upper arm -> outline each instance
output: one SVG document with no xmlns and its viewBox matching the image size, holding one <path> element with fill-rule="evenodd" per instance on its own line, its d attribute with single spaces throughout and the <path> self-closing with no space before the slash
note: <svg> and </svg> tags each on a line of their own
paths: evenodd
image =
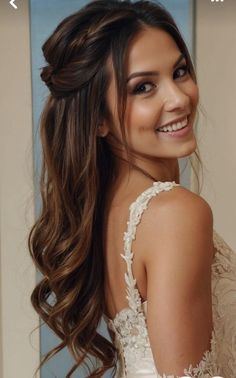
<svg viewBox="0 0 236 378">
<path fill-rule="evenodd" d="M 158 195 L 153 202 L 149 216 L 152 220 L 149 224 L 147 247 L 145 257 L 145 263 L 147 275 L 147 297 L 148 305 L 147 320 L 150 342 L 158 372 L 162 374 L 183 374 L 183 370 L 191 365 L 195 365 L 200 362 L 203 354 L 210 347 L 209 342 L 212 330 L 211 289 L 211 266 L 213 254 L 213 218 L 211 208 L 204 199 L 183 188 L 173 190 L 164 194 L 158 203 Z"/>
</svg>

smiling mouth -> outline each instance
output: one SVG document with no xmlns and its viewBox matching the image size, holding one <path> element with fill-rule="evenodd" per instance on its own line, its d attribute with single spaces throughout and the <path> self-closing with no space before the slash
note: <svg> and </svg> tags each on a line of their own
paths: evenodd
<svg viewBox="0 0 236 378">
<path fill-rule="evenodd" d="M 187 127 L 189 120 L 189 116 L 186 116 L 185 118 L 180 121 L 178 121 L 169 125 L 164 126 L 160 128 L 160 127 L 155 130 L 158 132 L 162 132 L 166 133 L 171 132 L 176 132 L 183 129 Z"/>
</svg>

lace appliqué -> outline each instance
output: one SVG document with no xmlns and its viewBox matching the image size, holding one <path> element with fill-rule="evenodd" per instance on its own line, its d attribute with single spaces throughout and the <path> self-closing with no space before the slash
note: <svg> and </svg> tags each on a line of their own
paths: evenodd
<svg viewBox="0 0 236 378">
<path fill-rule="evenodd" d="M 221 374 L 220 370 L 217 364 L 216 351 L 216 341 L 215 332 L 213 329 L 210 344 L 211 344 L 210 349 L 210 351 L 208 350 L 204 353 L 202 358 L 199 364 L 197 364 L 194 368 L 191 364 L 188 369 L 184 369 L 184 372 L 185 376 L 189 377 L 200 378 L 211 378 L 214 376 Z"/>
<path fill-rule="evenodd" d="M 121 257 L 126 261 L 127 265 L 127 273 L 125 273 L 125 279 L 127 286 L 127 297 L 130 308 L 135 312 L 142 312 L 141 305 L 141 300 L 140 295 L 136 287 L 136 280 L 133 276 L 132 269 L 133 254 L 131 250 L 132 241 L 135 239 L 137 225 L 139 224 L 143 211 L 147 208 L 149 200 L 155 195 L 163 190 L 167 191 L 171 189 L 175 186 L 180 186 L 180 184 L 176 184 L 173 180 L 173 182 L 154 182 L 153 186 L 144 191 L 129 207 L 130 213 L 129 219 L 127 223 L 128 227 L 126 233 L 125 231 L 123 239 L 124 241 L 124 254 L 121 254 Z"/>
<path fill-rule="evenodd" d="M 236 355 L 236 272 L 236 254 L 227 244 L 217 232 L 213 228 L 213 243 L 216 251 L 212 265 L 212 297 L 213 319 L 214 329 L 212 333 L 211 344 L 211 351 L 206 351 L 200 363 L 195 367 L 190 366 L 190 368 L 184 370 L 185 375 L 192 377 L 197 377 L 211 378 L 217 375 L 223 376 L 225 378 L 234 378 L 236 369 L 236 363 L 235 359 Z"/>
<path fill-rule="evenodd" d="M 160 375 L 156 370 L 153 358 L 148 335 L 145 313 L 139 292 L 136 286 L 136 280 L 133 276 L 132 269 L 133 254 L 131 248 L 132 242 L 135 238 L 136 228 L 141 218 L 143 211 L 147 208 L 149 200 L 155 195 L 163 190 L 168 190 L 180 185 L 173 182 L 154 182 L 152 187 L 143 192 L 129 207 L 130 213 L 127 230 L 124 234 L 124 254 L 120 254 L 127 264 L 127 272 L 125 273 L 126 289 L 128 303 L 128 307 L 120 311 L 113 320 L 109 320 L 108 325 L 113 331 L 116 337 L 116 345 L 120 350 L 120 359 L 121 369 L 116 378 L 122 378 L 129 377 L 129 373 L 133 377 L 137 373 L 140 377 L 148 375 L 159 378 L 178 378 L 177 376 L 171 375 Z M 236 279 L 236 255 L 218 234 L 214 229 L 213 240 L 216 251 L 212 267 L 212 275 L 213 321 L 214 327 L 212 334 L 210 345 L 210 350 L 205 352 L 200 363 L 196 366 L 191 365 L 183 371 L 186 377 L 201 378 L 211 378 L 219 374 L 225 378 L 233 378 L 236 368 L 236 337 L 235 333 L 236 305 L 235 285 Z M 231 305 L 235 306 L 235 311 L 229 310 Z M 226 322 L 228 326 L 228 332 L 225 327 Z"/>
<path fill-rule="evenodd" d="M 136 371 L 139 365 L 141 364 L 143 370 L 145 367 L 155 373 L 155 371 L 147 330 L 146 318 L 142 306 L 140 294 L 136 286 L 136 280 L 133 276 L 132 269 L 133 254 L 131 250 L 132 241 L 135 239 L 136 232 L 136 228 L 140 221 L 143 211 L 147 208 L 149 200 L 156 194 L 163 190 L 168 190 L 180 185 L 173 182 L 154 182 L 152 187 L 149 188 L 140 195 L 129 207 L 130 213 L 129 219 L 127 223 L 128 228 L 124 235 L 124 254 L 121 254 L 122 258 L 126 261 L 127 267 L 127 271 L 125 274 L 125 279 L 127 287 L 126 290 L 129 307 L 119 312 L 113 321 L 113 328 L 120 340 L 125 359 L 126 367 L 126 371 L 131 373 Z"/>
</svg>

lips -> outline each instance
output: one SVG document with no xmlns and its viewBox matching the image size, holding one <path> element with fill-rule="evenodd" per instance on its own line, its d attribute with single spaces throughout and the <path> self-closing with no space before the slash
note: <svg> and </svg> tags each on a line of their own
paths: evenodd
<svg viewBox="0 0 236 378">
<path fill-rule="evenodd" d="M 156 130 L 156 134 L 158 134 L 158 137 L 166 140 L 170 140 L 170 138 L 173 140 L 179 140 L 179 141 L 183 140 L 182 138 L 188 137 L 190 133 L 193 128 L 193 123 L 191 122 L 189 117 L 187 117 L 187 125 L 184 127 L 180 129 L 171 131 L 161 132 L 161 130 Z"/>
</svg>

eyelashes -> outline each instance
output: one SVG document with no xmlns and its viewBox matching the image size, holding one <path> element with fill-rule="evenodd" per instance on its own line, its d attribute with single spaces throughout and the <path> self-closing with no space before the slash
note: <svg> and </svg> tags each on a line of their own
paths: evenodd
<svg viewBox="0 0 236 378">
<path fill-rule="evenodd" d="M 146 81 L 142 83 L 137 85 L 132 92 L 132 94 L 138 94 L 147 93 L 151 91 L 152 89 L 153 88 L 157 86 L 153 83 L 148 81 Z"/>
<path fill-rule="evenodd" d="M 157 87 L 157 86 L 154 82 L 147 80 L 146 80 L 137 84 L 133 90 L 132 89 L 131 94 L 135 95 L 139 95 L 151 92 L 152 90 L 153 89 Z M 183 64 L 185 65 L 182 65 L 175 70 L 174 74 L 174 78 L 180 78 L 184 77 L 190 72 L 189 68 L 187 64 Z M 182 70 L 183 72 L 183 74 L 179 75 L 176 76 L 175 74 Z"/>
<path fill-rule="evenodd" d="M 175 72 L 176 72 L 182 69 L 183 71 L 184 69 L 184 74 L 179 77 L 183 77 L 184 76 L 190 71 L 188 65 L 186 64 L 183 65 L 177 68 Z"/>
</svg>

